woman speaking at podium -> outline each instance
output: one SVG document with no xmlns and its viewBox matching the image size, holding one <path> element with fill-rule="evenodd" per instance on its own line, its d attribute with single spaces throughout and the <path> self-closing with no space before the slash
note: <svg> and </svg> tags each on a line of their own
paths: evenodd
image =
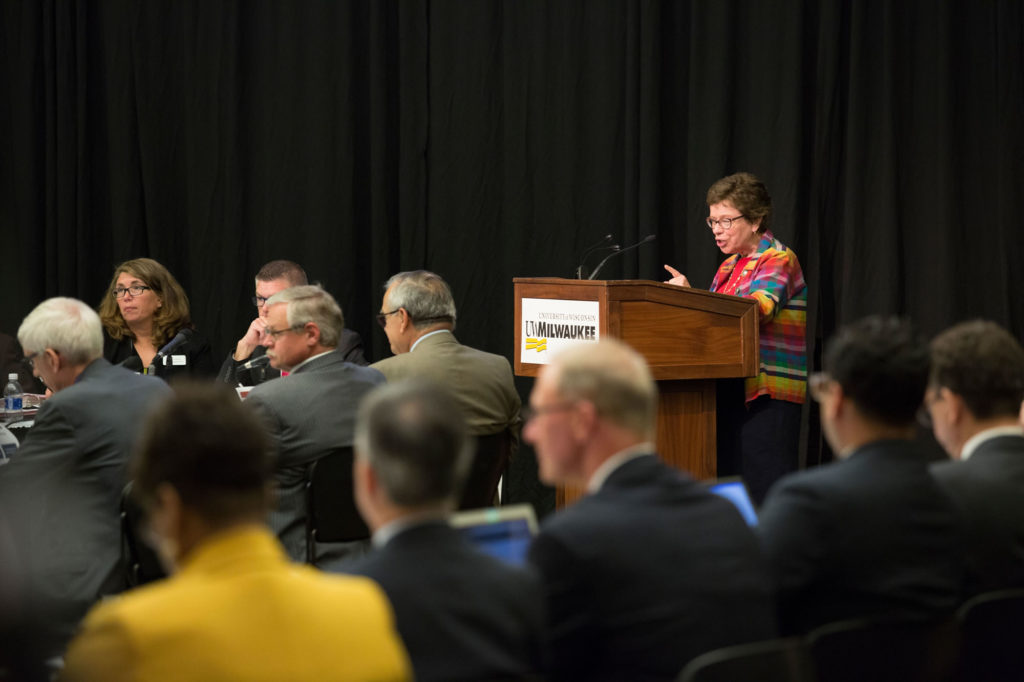
<svg viewBox="0 0 1024 682">
<path fill-rule="evenodd" d="M 719 249 L 729 256 L 718 268 L 709 291 L 755 299 L 759 304 L 760 374 L 740 382 L 719 382 L 718 475 L 741 474 L 758 505 L 773 482 L 797 466 L 801 414 L 806 392 L 806 287 L 797 255 L 769 231 L 772 203 L 765 186 L 755 175 L 743 172 L 720 179 L 709 188 L 706 200 L 710 210 L 706 223 Z M 666 264 L 672 276 L 668 283 L 687 287 L 691 285 L 683 274 Z"/>
<path fill-rule="evenodd" d="M 190 316 L 188 299 L 182 287 L 162 264 L 150 258 L 137 258 L 118 265 L 98 310 L 105 332 L 104 356 L 108 361 L 140 371 L 155 371 L 156 375 L 166 379 L 177 376 L 214 376 L 217 371 L 208 341 L 195 331 Z"/>
</svg>

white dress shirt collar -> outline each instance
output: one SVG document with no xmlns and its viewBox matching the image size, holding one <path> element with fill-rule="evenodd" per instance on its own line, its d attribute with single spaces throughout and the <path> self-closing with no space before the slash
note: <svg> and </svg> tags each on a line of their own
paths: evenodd
<svg viewBox="0 0 1024 682">
<path fill-rule="evenodd" d="M 587 493 L 595 493 L 600 489 L 612 473 L 627 462 L 644 455 L 654 454 L 655 450 L 654 442 L 642 442 L 618 452 L 607 459 L 595 470 L 587 484 Z"/>
<path fill-rule="evenodd" d="M 960 460 L 965 462 L 984 442 L 998 437 L 1007 436 L 1024 436 L 1024 427 L 1009 425 L 1005 426 L 995 427 L 979 432 L 969 439 L 964 445 L 961 452 Z"/>
</svg>

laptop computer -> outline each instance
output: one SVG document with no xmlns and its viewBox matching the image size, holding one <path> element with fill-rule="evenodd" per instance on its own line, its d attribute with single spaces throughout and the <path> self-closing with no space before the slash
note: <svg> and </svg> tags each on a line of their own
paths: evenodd
<svg viewBox="0 0 1024 682">
<path fill-rule="evenodd" d="M 533 508 L 529 503 L 456 512 L 449 519 L 450 524 L 461 531 L 462 535 L 471 543 L 485 553 L 507 562 L 518 565 L 525 565 L 528 549 L 537 531 L 537 522 Z"/>
<path fill-rule="evenodd" d="M 749 526 L 753 527 L 757 525 L 758 521 L 757 511 L 744 483 L 740 477 L 726 477 L 704 482 L 709 491 L 727 499 L 735 505 Z"/>
</svg>

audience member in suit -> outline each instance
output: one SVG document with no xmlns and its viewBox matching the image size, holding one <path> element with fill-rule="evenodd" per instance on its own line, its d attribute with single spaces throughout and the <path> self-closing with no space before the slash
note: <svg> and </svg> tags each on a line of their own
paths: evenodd
<svg viewBox="0 0 1024 682">
<path fill-rule="evenodd" d="M 278 534 L 289 556 L 300 561 L 306 558 L 305 476 L 310 463 L 340 448 L 353 446 L 356 412 L 361 399 L 375 386 L 384 382 L 384 377 L 376 370 L 347 362 L 336 349 L 344 324 L 342 311 L 332 296 L 317 285 L 285 288 L 267 300 L 266 335 L 267 353 L 273 367 L 291 372 L 288 376 L 264 383 L 252 389 L 247 398 L 263 417 L 277 451 L 276 481 L 278 490 L 277 503 L 271 513 L 270 525 Z M 364 551 L 368 542 L 353 544 L 321 544 L 324 553 L 317 565 L 329 566 L 333 560 L 352 552 Z"/>
<path fill-rule="evenodd" d="M 174 276 L 159 262 L 148 258 L 138 258 L 118 264 L 98 311 L 106 334 L 103 355 L 110 362 L 141 371 L 155 364 L 153 373 L 165 379 L 180 377 L 212 377 L 216 371 L 209 342 L 196 330 L 191 320 L 188 297 Z M 183 331 L 190 336 L 158 363 L 158 351 Z"/>
<path fill-rule="evenodd" d="M 520 399 L 514 385 L 511 368 L 507 358 L 461 345 L 455 337 L 456 307 L 448 284 L 439 275 L 426 271 L 412 271 L 395 274 L 387 282 L 378 321 L 384 329 L 394 356 L 372 364 L 392 382 L 414 377 L 425 378 L 447 387 L 465 413 L 470 435 L 482 436 L 506 432 L 511 441 L 511 453 L 515 451 L 518 441 Z M 467 491 L 469 496 L 489 502 L 494 491 Z M 499 463 L 474 461 L 473 470 L 484 471 Z M 497 456 L 498 453 L 478 453 L 477 457 Z M 478 478 L 471 473 L 471 480 Z"/>
<path fill-rule="evenodd" d="M 179 682 L 373 680 L 410 680 L 412 675 L 385 596 L 378 586 L 363 578 L 332 576 L 289 562 L 277 541 L 264 525 L 274 467 L 269 440 L 251 411 L 222 386 L 184 386 L 147 420 L 138 456 L 133 460 L 134 490 L 147 514 L 156 549 L 174 574 L 170 579 L 137 588 L 120 599 L 103 602 L 88 615 L 79 634 L 69 648 L 62 679 L 70 681 L 175 680 Z"/>
<path fill-rule="evenodd" d="M 686 474 L 664 464 L 654 452 L 657 391 L 646 363 L 635 351 L 614 339 L 581 345 L 559 354 L 540 373 L 530 398 L 524 438 L 536 448 L 542 482 L 586 486 L 587 496 L 545 521 L 530 550 L 530 559 L 544 578 L 548 618 L 548 647 L 554 680 L 674 680 L 689 659 L 714 648 L 773 637 L 776 631 L 770 582 L 756 538 L 732 504 L 712 494 Z"/>
<path fill-rule="evenodd" d="M 22 350 L 15 338 L 7 334 L 0 333 L 0 379 L 6 386 L 8 374 L 17 372 L 20 385 L 25 393 L 41 394 L 45 389 L 34 375 L 28 365 L 24 361 Z"/>
<path fill-rule="evenodd" d="M 538 578 L 531 572 L 504 563 L 478 551 L 447 523 L 472 453 L 463 418 L 455 400 L 443 388 L 419 379 L 377 388 L 362 405 L 357 424 L 355 478 L 356 503 L 373 532 L 374 552 L 342 570 L 371 577 L 383 587 L 394 607 L 397 626 L 409 652 L 418 682 L 444 682 L 515 679 L 540 672 L 542 652 L 542 594 Z"/>
<path fill-rule="evenodd" d="M 957 504 L 967 524 L 969 583 L 969 593 L 1012 587 L 1024 587 L 1024 430 L 1017 419 L 1024 393 L 1024 350 L 1013 336 L 993 322 L 975 321 L 958 325 L 937 336 L 931 344 L 932 370 L 925 402 L 936 438 L 955 461 L 934 464 L 931 472 Z"/>
<path fill-rule="evenodd" d="M 893 615 L 925 618 L 947 612 L 957 605 L 964 573 L 962 540 L 955 507 L 929 474 L 930 455 L 915 443 L 915 417 L 923 399 L 929 371 L 928 347 L 916 337 L 909 325 L 894 318 L 870 317 L 840 330 L 825 352 L 824 373 L 813 376 L 812 394 L 820 404 L 822 429 L 839 461 L 782 478 L 771 490 L 761 511 L 759 532 L 776 581 L 782 628 L 786 633 L 799 633 L 832 621 L 879 615 Z"/>
<path fill-rule="evenodd" d="M 255 291 L 252 300 L 257 310 L 257 316 L 250 324 L 244 335 L 238 341 L 235 349 L 225 360 L 218 375 L 220 380 L 232 386 L 239 385 L 254 386 L 280 376 L 280 370 L 269 366 L 269 362 L 258 360 L 265 357 L 267 302 L 275 293 L 290 287 L 308 285 L 308 278 L 302 267 L 294 262 L 286 260 L 276 260 L 266 263 L 255 275 Z M 354 330 L 342 329 L 337 349 L 346 361 L 363 366 L 369 364 L 364 357 L 362 339 Z M 250 367 L 245 366 L 253 361 L 258 361 Z"/>
<path fill-rule="evenodd" d="M 101 323 L 97 313 L 83 302 L 68 298 L 52 298 L 41 303 L 24 320 L 17 334 L 35 374 L 54 392 L 35 416 L 35 424 L 8 465 L 0 469 L 0 501 L 9 507 L 1 512 L 11 520 L 14 542 L 30 588 L 31 612 L 40 616 L 42 646 L 47 656 L 59 656 L 86 610 L 103 595 L 119 592 L 127 586 L 120 560 L 119 501 L 128 479 L 127 462 L 138 435 L 138 426 L 149 407 L 171 391 L 165 383 L 154 377 L 141 376 L 112 365 L 101 357 L 103 340 Z"/>
</svg>

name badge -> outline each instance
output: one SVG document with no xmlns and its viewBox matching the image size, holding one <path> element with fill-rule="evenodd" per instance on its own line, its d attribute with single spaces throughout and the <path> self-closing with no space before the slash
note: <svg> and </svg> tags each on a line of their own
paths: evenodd
<svg viewBox="0 0 1024 682">
<path fill-rule="evenodd" d="M 163 358 L 165 367 L 169 359 L 171 366 L 183 366 L 187 365 L 187 356 L 183 355 L 172 355 Z"/>
</svg>

